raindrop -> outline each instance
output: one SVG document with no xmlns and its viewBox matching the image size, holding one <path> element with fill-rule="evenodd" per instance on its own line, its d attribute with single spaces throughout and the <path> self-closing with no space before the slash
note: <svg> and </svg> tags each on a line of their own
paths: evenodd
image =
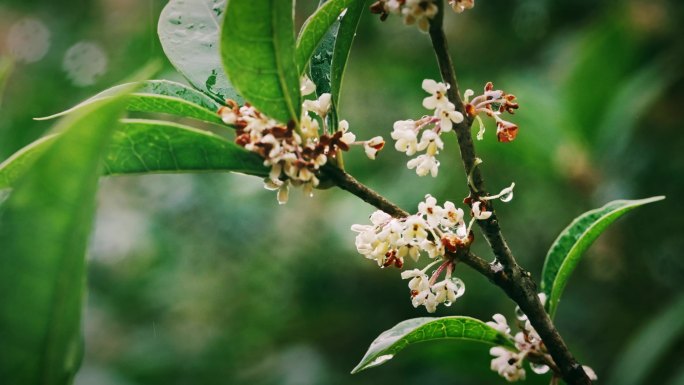
<svg viewBox="0 0 684 385">
<path fill-rule="evenodd" d="M 455 278 L 451 278 L 451 280 L 456 287 L 457 288 L 455 292 L 456 298 L 460 297 L 464 294 L 465 290 L 465 285 L 463 281 L 461 279 L 454 277 Z"/>
<path fill-rule="evenodd" d="M 173 12 L 169 15 L 168 20 L 169 22 L 174 25 L 179 25 L 182 23 L 181 18 L 182 18 L 182 14 L 179 12 Z"/>
<path fill-rule="evenodd" d="M 547 373 L 550 369 L 550 367 L 544 364 L 530 363 L 530 366 L 531 370 L 537 374 L 543 374 Z"/>
<path fill-rule="evenodd" d="M 106 72 L 108 60 L 105 52 L 99 45 L 89 42 L 79 42 L 68 49 L 64 57 L 62 67 L 75 86 L 86 86 L 94 84 L 97 78 Z"/>
<path fill-rule="evenodd" d="M 385 354 L 387 355 L 382 355 L 377 357 L 371 362 L 366 366 L 368 368 L 377 366 L 382 364 L 393 358 L 393 354 Z"/>
<path fill-rule="evenodd" d="M 515 311 L 516 318 L 520 321 L 525 321 L 528 319 L 524 312 L 521 310 L 519 306 L 516 306 Z"/>
<path fill-rule="evenodd" d="M 42 21 L 34 18 L 24 18 L 16 22 L 11 26 L 7 35 L 7 45 L 10 55 L 18 61 L 29 63 L 37 62 L 44 57 L 48 50 L 50 45 L 50 32 Z"/>
<path fill-rule="evenodd" d="M 511 188 L 511 190 L 502 195 L 499 199 L 503 202 L 508 203 L 506 202 L 510 202 L 513 198 L 513 191 Z"/>
</svg>

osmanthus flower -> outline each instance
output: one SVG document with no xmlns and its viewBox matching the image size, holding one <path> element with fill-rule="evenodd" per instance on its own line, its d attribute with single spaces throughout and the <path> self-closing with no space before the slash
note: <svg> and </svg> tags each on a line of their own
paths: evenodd
<svg viewBox="0 0 684 385">
<path fill-rule="evenodd" d="M 415 168 L 418 176 L 425 176 L 429 174 L 433 177 L 437 177 L 440 163 L 433 155 L 429 154 L 423 154 L 407 162 L 407 166 L 410 170 Z"/>
<path fill-rule="evenodd" d="M 510 328 L 505 317 L 501 314 L 496 313 L 492 317 L 494 321 L 491 321 L 485 323 L 498 331 L 504 334 L 509 334 L 511 329 Z"/>
<path fill-rule="evenodd" d="M 384 147 L 384 140 L 379 136 L 366 141 L 356 141 L 356 136 L 350 132 L 348 122 L 343 120 L 338 123 L 339 130 L 331 134 L 320 134 L 321 125 L 327 133 L 327 122 L 326 117 L 331 107 L 331 94 L 325 93 L 316 98 L 305 100 L 302 104 L 302 114 L 299 126 L 281 124 L 262 113 L 248 103 L 241 106 L 233 100 L 227 100 L 225 105 L 217 111 L 223 122 L 236 128 L 236 143 L 246 149 L 258 153 L 264 160 L 264 165 L 271 168 L 268 176 L 265 180 L 265 188 L 278 191 L 278 202 L 282 204 L 288 200 L 290 186 L 301 186 L 307 195 L 312 195 L 313 189 L 319 185 L 319 169 L 331 158 L 337 157 L 338 151 L 348 151 L 352 145 L 363 146 L 366 154 L 370 159 L 375 159 L 377 152 Z M 315 92 L 315 84 L 305 76 L 301 81 L 301 93 L 305 96 Z"/>
<path fill-rule="evenodd" d="M 500 346 L 490 348 L 490 354 L 495 357 L 491 362 L 490 368 L 508 381 L 513 382 L 520 380 L 524 380 L 526 376 L 525 370 L 522 366 L 523 360 L 522 354 L 512 351 Z"/>
<path fill-rule="evenodd" d="M 465 111 L 479 122 L 479 130 L 477 136 L 478 140 L 482 140 L 485 131 L 485 127 L 480 115 L 484 114 L 486 116 L 494 119 L 497 125 L 497 138 L 499 142 L 511 142 L 516 138 L 518 131 L 517 125 L 501 118 L 502 113 L 514 114 L 515 110 L 519 108 L 515 95 L 506 93 L 501 90 L 495 90 L 492 81 L 485 84 L 484 93 L 471 99 L 469 98 L 474 95 L 474 91 L 470 90 L 466 90 L 464 94 Z"/>
<path fill-rule="evenodd" d="M 462 123 L 464 116 L 455 109 L 455 105 L 449 101 L 446 93 L 449 88 L 447 84 L 428 79 L 422 81 L 422 88 L 431 95 L 423 99 L 422 106 L 433 111 L 432 116 L 424 116 L 417 120 L 412 119 L 396 121 L 393 126 L 391 136 L 396 142 L 394 148 L 401 152 L 405 152 L 408 157 L 421 150 L 426 152 L 407 162 L 407 168 L 416 170 L 417 175 L 422 176 L 430 175 L 437 177 L 440 163 L 436 157 L 444 147 L 444 143 L 441 138 L 442 133 L 451 131 L 454 124 Z"/>
<path fill-rule="evenodd" d="M 409 156 L 416 154 L 418 142 L 417 136 L 418 134 L 416 122 L 412 120 L 402 120 L 394 123 L 393 130 L 391 137 L 396 141 L 395 148 L 397 151 L 404 152 Z"/>
<path fill-rule="evenodd" d="M 416 24 L 422 32 L 428 32 L 429 28 L 429 22 L 438 12 L 438 8 L 434 0 L 378 0 L 370 6 L 371 13 L 378 14 L 383 22 L 391 14 L 401 15 L 405 24 L 410 25 Z M 449 3 L 455 12 L 460 13 L 465 9 L 473 8 L 474 4 L 474 0 L 450 0 Z"/>
<path fill-rule="evenodd" d="M 506 318 L 500 314 L 495 314 L 492 318 L 495 320 L 486 323 L 501 333 L 506 335 L 513 340 L 516 348 L 499 346 L 490 349 L 490 353 L 493 357 L 491 363 L 491 369 L 510 382 L 524 380 L 526 374 L 523 365 L 525 359 L 530 360 L 530 369 L 537 374 L 543 374 L 551 370 L 551 366 L 556 366 L 548 352 L 541 338 L 523 313 L 517 317 L 522 322 L 517 325 L 521 330 L 513 337 Z M 589 366 L 583 366 L 583 368 L 591 380 L 598 379 L 595 373 Z M 543 299 L 541 293 L 539 299 Z"/>
<path fill-rule="evenodd" d="M 368 158 L 374 160 L 376 157 L 378 152 L 384 147 L 385 143 L 384 139 L 380 136 L 377 136 L 363 142 L 364 149 L 366 154 Z"/>
<path fill-rule="evenodd" d="M 402 218 L 394 218 L 379 210 L 370 216 L 371 225 L 353 225 L 352 230 L 358 233 L 356 237 L 356 247 L 358 252 L 367 258 L 376 261 L 379 266 L 386 267 L 393 265 L 399 268 L 403 267 L 405 257 L 410 256 L 415 262 L 419 262 L 421 254 L 434 261 L 424 268 L 406 271 L 401 274 L 403 279 L 410 279 L 409 286 L 412 304 L 416 307 L 424 305 L 428 312 L 434 312 L 439 304 L 449 305 L 465 293 L 465 285 L 461 280 L 453 276 L 455 261 L 447 252 L 457 252 L 459 248 L 467 249 L 474 238 L 467 233 L 462 209 L 456 207 L 453 202 L 446 201 L 444 206 L 440 206 L 435 198 L 426 194 L 425 200 L 419 203 L 418 213 Z M 429 277 L 426 272 L 436 264 L 440 265 Z"/>
<path fill-rule="evenodd" d="M 446 109 L 450 103 L 447 97 L 446 93 L 450 86 L 450 85 L 430 79 L 425 79 L 422 83 L 423 90 L 432 95 L 424 98 L 422 103 L 423 107 L 430 110 L 441 109 Z"/>
<path fill-rule="evenodd" d="M 471 208 L 473 217 L 478 220 L 486 220 L 490 218 L 492 214 L 492 212 L 491 211 L 487 211 L 486 207 L 481 201 L 477 201 L 473 203 Z"/>
</svg>

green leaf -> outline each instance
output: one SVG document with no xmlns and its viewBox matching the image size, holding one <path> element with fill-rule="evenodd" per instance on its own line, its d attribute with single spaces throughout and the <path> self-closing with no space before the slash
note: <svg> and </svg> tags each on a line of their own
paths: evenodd
<svg viewBox="0 0 684 385">
<path fill-rule="evenodd" d="M 161 13 L 158 25 L 158 32 L 163 49 L 167 57 L 177 70 L 186 77 L 193 86 L 221 102 L 228 98 L 236 100 L 242 104 L 242 100 L 224 74 L 219 53 L 219 42 L 220 20 L 225 8 L 225 0 L 170 0 Z"/>
<path fill-rule="evenodd" d="M 316 84 L 316 91 L 319 96 L 324 93 L 332 93 L 332 105 L 328 125 L 333 131 L 337 129 L 337 123 L 340 89 L 342 78 L 355 33 L 362 13 L 365 8 L 366 0 L 351 2 L 341 16 L 337 17 L 320 41 L 310 60 L 309 68 L 312 81 Z M 325 7 L 333 1 L 322 0 L 318 7 Z M 302 39 L 303 32 L 299 38 Z"/>
<path fill-rule="evenodd" d="M 128 98 L 127 110 L 136 112 L 163 113 L 215 123 L 220 123 L 221 121 L 217 113 L 220 105 L 207 96 L 193 89 L 181 84 L 165 80 L 151 80 L 140 83 L 137 91 Z M 101 99 L 109 98 L 118 93 L 121 89 L 130 87 L 134 83 L 129 83 L 116 86 L 106 90 L 65 111 L 45 117 L 37 118 L 35 120 L 47 120 L 63 116 L 94 102 Z"/>
<path fill-rule="evenodd" d="M 259 176 L 268 176 L 268 170 L 263 164 L 263 158 L 217 135 L 178 124 L 160 121 L 128 119 L 122 121 L 121 125 L 114 133 L 104 158 L 104 175 L 140 174 L 145 173 L 173 173 L 230 171 Z M 38 157 L 58 138 L 53 135 L 41 139 L 23 148 L 0 165 L 0 189 L 13 187 L 18 179 L 24 175 L 34 160 Z"/>
<path fill-rule="evenodd" d="M 231 0 L 227 6 L 221 36 L 221 54 L 227 74 L 241 95 L 263 113 L 283 123 L 299 122 L 301 111 L 301 102 L 299 74 L 295 60 L 295 48 L 293 18 L 293 0 Z"/>
<path fill-rule="evenodd" d="M 58 123 L 57 130 L 62 132 L 58 139 L 45 142 L 50 144 L 32 163 L 32 167 L 17 181 L 13 192 L 0 209 L 0 242 L 2 249 L 0 256 L 0 367 L 0 377 L 5 384 L 70 384 L 81 360 L 82 352 L 81 329 L 81 315 L 85 286 L 85 251 L 92 222 L 100 163 L 100 158 L 126 104 L 121 96 L 95 102 Z"/>
<path fill-rule="evenodd" d="M 269 171 L 263 164 L 263 159 L 256 154 L 245 149 L 230 141 L 211 133 L 174 123 L 145 120 L 124 120 L 122 128 L 115 132 L 105 160 L 105 175 L 113 175 L 169 172 L 176 173 L 193 172 L 228 171 L 260 176 L 267 176 Z"/>
<path fill-rule="evenodd" d="M 542 273 L 541 290 L 548 295 L 547 307 L 552 318 L 555 314 L 560 298 L 570 276 L 579 262 L 584 253 L 606 228 L 624 214 L 637 207 L 665 199 L 664 195 L 640 200 L 619 200 L 611 202 L 600 208 L 589 211 L 576 218 L 570 225 L 561 232 L 548 251 Z"/>
<path fill-rule="evenodd" d="M 410 344 L 426 341 L 442 339 L 451 339 L 477 341 L 493 345 L 501 345 L 515 349 L 513 341 L 508 337 L 480 320 L 462 316 L 453 316 L 440 318 L 428 317 L 416 318 L 403 321 L 392 328 L 384 332 L 373 342 L 360 362 L 351 372 L 355 373 L 373 367 L 378 366 L 391 359 L 400 351 Z"/>
<path fill-rule="evenodd" d="M 684 295 L 681 296 L 664 311 L 653 318 L 634 338 L 620 356 L 614 360 L 615 364 L 608 385 L 642 385 L 653 384 L 652 379 L 660 377 L 659 383 L 664 383 L 664 378 L 653 372 L 671 349 L 676 347 L 684 333 Z M 683 377 L 673 380 L 673 384 L 677 381 L 682 381 Z"/>
<path fill-rule="evenodd" d="M 362 13 L 366 8 L 367 0 L 359 0 L 350 5 L 340 23 L 339 31 L 338 31 L 333 55 L 331 71 L 331 83 L 332 97 L 338 111 L 339 111 L 339 101 L 343 76 L 354 39 Z"/>
<path fill-rule="evenodd" d="M 325 37 L 332 25 L 337 22 L 341 14 L 346 8 L 355 3 L 362 3 L 365 1 L 349 0 L 329 0 L 319 5 L 318 9 L 306 20 L 301 30 L 297 40 L 296 55 L 297 66 L 300 74 L 304 73 L 308 62 L 311 58 L 315 50 Z"/>
</svg>

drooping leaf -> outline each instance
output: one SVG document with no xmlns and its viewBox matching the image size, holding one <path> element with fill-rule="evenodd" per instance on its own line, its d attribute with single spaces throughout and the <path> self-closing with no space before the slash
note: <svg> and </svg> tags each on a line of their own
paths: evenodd
<svg viewBox="0 0 684 385">
<path fill-rule="evenodd" d="M 241 103 L 241 99 L 223 72 L 219 50 L 219 41 L 220 21 L 225 9 L 226 0 L 170 0 L 161 13 L 158 25 L 158 32 L 164 52 L 176 69 L 188 79 L 191 84 L 220 102 L 228 98 L 236 100 Z"/>
<path fill-rule="evenodd" d="M 543 267 L 541 283 L 541 290 L 548 295 L 547 308 L 552 318 L 555 314 L 560 297 L 571 275 L 584 253 L 607 227 L 627 212 L 637 207 L 664 199 L 663 195 L 639 200 L 619 200 L 611 202 L 600 208 L 589 211 L 576 218 L 569 226 L 562 231 L 549 250 Z"/>
<path fill-rule="evenodd" d="M 246 150 L 232 142 L 211 133 L 174 123 L 159 121 L 135 119 L 125 119 L 114 133 L 104 157 L 104 175 L 140 174 L 147 173 L 224 172 L 230 171 L 259 176 L 268 176 L 268 169 L 263 166 L 263 160 L 256 154 Z M 56 140 L 57 136 L 53 135 L 41 139 L 23 148 L 0 165 L 0 189 L 13 187 L 17 180 L 24 175 L 34 160 L 38 157 Z"/>
<path fill-rule="evenodd" d="M 297 65 L 301 74 L 303 74 L 309 61 L 315 50 L 320 44 L 330 29 L 332 25 L 336 23 L 345 9 L 354 3 L 363 3 L 363 1 L 353 0 L 328 0 L 321 3 L 318 8 L 305 22 L 301 30 L 297 40 L 296 57 Z"/>
<path fill-rule="evenodd" d="M 227 5 L 221 36 L 221 55 L 225 69 L 231 81 L 241 95 L 263 113 L 283 123 L 299 122 L 301 111 L 301 100 L 298 69 L 295 60 L 295 47 L 293 17 L 293 0 L 231 0 Z"/>
<path fill-rule="evenodd" d="M 410 344 L 432 340 L 449 339 L 477 341 L 492 345 L 500 345 L 515 349 L 512 341 L 505 335 L 481 321 L 470 317 L 458 316 L 436 318 L 432 317 L 415 318 L 403 321 L 392 328 L 384 332 L 373 342 L 360 362 L 351 372 L 355 373 L 373 367 L 378 366 L 393 358 L 396 354 Z"/>
<path fill-rule="evenodd" d="M 659 363 L 684 335 L 684 296 L 681 296 L 664 311 L 653 318 L 636 336 L 616 359 L 608 385 L 646 385 L 651 384 L 653 379 L 660 376 L 653 373 Z M 673 384 L 683 379 L 674 378 Z M 663 384 L 664 378 L 660 377 Z"/>
<path fill-rule="evenodd" d="M 193 118 L 214 123 L 219 123 L 220 119 L 217 113 L 219 104 L 207 96 L 193 89 L 179 83 L 165 80 L 150 80 L 141 83 L 135 93 L 131 94 L 128 100 L 127 110 L 139 112 L 158 113 L 170 114 L 182 117 Z M 123 84 L 106 90 L 65 111 L 45 117 L 37 118 L 35 120 L 46 120 L 63 116 L 98 100 L 111 97 L 117 93 L 123 88 L 130 87 L 132 84 Z"/>
<path fill-rule="evenodd" d="M 80 363 L 82 352 L 81 329 L 81 310 L 84 299 L 85 279 L 85 251 L 94 213 L 95 195 L 100 166 L 100 158 L 126 104 L 125 100 L 121 96 L 95 102 L 58 123 L 57 130 L 62 132 L 57 139 L 43 142 L 49 144 L 17 182 L 14 191 L 0 209 L 0 318 L 0 378 L 6 384 L 30 384 L 61 385 L 70 384 Z"/>
</svg>

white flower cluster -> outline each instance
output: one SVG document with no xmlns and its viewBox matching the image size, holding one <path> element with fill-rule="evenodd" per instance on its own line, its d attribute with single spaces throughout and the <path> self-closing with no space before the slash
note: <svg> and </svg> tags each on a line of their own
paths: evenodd
<svg viewBox="0 0 684 385">
<path fill-rule="evenodd" d="M 426 152 L 410 160 L 407 164 L 409 169 L 416 169 L 416 173 L 420 176 L 431 175 L 436 178 L 440 162 L 435 157 L 444 148 L 444 143 L 441 138 L 442 133 L 451 131 L 454 123 L 461 123 L 464 117 L 448 99 L 446 93 L 450 86 L 446 84 L 429 79 L 425 79 L 422 84 L 422 88 L 431 95 L 423 99 L 423 107 L 433 111 L 433 116 L 424 116 L 417 120 L 403 120 L 395 122 L 391 136 L 396 141 L 395 148 L 409 156 L 414 155 L 418 150 Z"/>
<path fill-rule="evenodd" d="M 485 85 L 483 94 L 475 97 L 470 101 L 470 97 L 474 95 L 474 91 L 470 89 L 466 90 L 464 94 L 465 111 L 479 122 L 479 130 L 477 136 L 477 140 L 482 140 L 485 130 L 485 126 L 479 114 L 483 114 L 494 119 L 497 125 L 497 138 L 499 142 L 511 142 L 516 138 L 518 130 L 518 126 L 501 118 L 501 116 L 505 111 L 512 115 L 519 108 L 519 104 L 515 102 L 516 96 L 512 94 L 508 94 L 501 90 L 494 90 L 493 82 L 489 82 Z"/>
<path fill-rule="evenodd" d="M 522 330 L 515 334 L 515 336 L 510 335 L 511 330 L 505 317 L 500 314 L 495 314 L 492 318 L 495 320 L 486 323 L 501 333 L 511 337 L 515 343 L 516 351 L 502 346 L 497 346 L 490 349 L 490 354 L 494 357 L 491 362 L 491 370 L 495 371 L 509 382 L 514 382 L 520 380 L 524 380 L 526 376 L 526 372 L 523 366 L 524 359 L 528 357 L 535 357 L 537 362 L 530 362 L 530 369 L 537 374 L 544 374 L 551 370 L 549 366 L 538 362 L 542 359 L 549 363 L 554 363 L 548 352 L 541 338 L 525 315 L 520 313 L 518 317 Z M 592 381 L 598 379 L 595 373 L 589 366 L 583 366 L 583 368 Z M 539 297 L 543 304 L 546 299 L 546 295 L 540 292 Z"/>
<path fill-rule="evenodd" d="M 429 29 L 429 22 L 438 12 L 438 7 L 433 0 L 378 0 L 371 5 L 370 9 L 372 13 L 380 14 L 380 18 L 383 22 L 391 14 L 402 15 L 405 25 L 411 25 L 416 24 L 422 32 L 427 32 Z M 467 9 L 473 8 L 474 4 L 474 0 L 449 0 L 449 4 L 455 12 L 460 13 Z"/>
<path fill-rule="evenodd" d="M 461 280 L 452 276 L 454 264 L 449 258 L 445 258 L 446 251 L 455 252 L 460 248 L 467 248 L 472 238 L 464 219 L 464 211 L 448 201 L 442 206 L 437 205 L 437 199 L 427 194 L 425 200 L 418 205 L 418 213 L 404 218 L 394 218 L 380 210 L 370 215 L 371 225 L 353 225 L 352 230 L 358 233 L 356 240 L 357 251 L 369 259 L 375 260 L 380 267 L 392 266 L 403 267 L 405 257 L 409 256 L 417 262 L 422 252 L 435 261 L 421 270 L 416 269 L 401 273 L 402 279 L 410 279 L 409 286 L 414 307 L 423 306 L 430 312 L 434 312 L 438 304 L 443 303 L 448 306 L 464 293 L 465 287 Z M 427 270 L 438 262 L 443 262 L 429 278 Z M 439 282 L 436 281 L 444 271 L 444 279 Z"/>
<path fill-rule="evenodd" d="M 356 136 L 350 132 L 348 122 L 343 120 L 338 123 L 339 130 L 332 134 L 319 134 L 321 124 L 327 132 L 327 116 L 331 107 L 331 95 L 325 92 L 317 99 L 303 101 L 300 127 L 296 127 L 292 124 L 284 125 L 268 117 L 247 103 L 241 107 L 234 100 L 227 100 L 226 105 L 220 108 L 218 113 L 224 122 L 236 128 L 236 143 L 264 158 L 264 165 L 271 168 L 269 175 L 265 180 L 265 188 L 278 191 L 277 197 L 280 204 L 287 203 L 289 192 L 289 185 L 300 186 L 310 195 L 319 183 L 317 174 L 320 167 L 326 163 L 329 157 L 335 157 L 338 151 L 348 151 L 351 145 L 363 145 L 367 156 L 371 159 L 375 159 L 376 154 L 384 145 L 384 140 L 378 136 L 366 141 L 356 141 Z M 315 92 L 315 84 L 306 77 L 302 79 L 301 90 L 303 96 Z"/>
</svg>

